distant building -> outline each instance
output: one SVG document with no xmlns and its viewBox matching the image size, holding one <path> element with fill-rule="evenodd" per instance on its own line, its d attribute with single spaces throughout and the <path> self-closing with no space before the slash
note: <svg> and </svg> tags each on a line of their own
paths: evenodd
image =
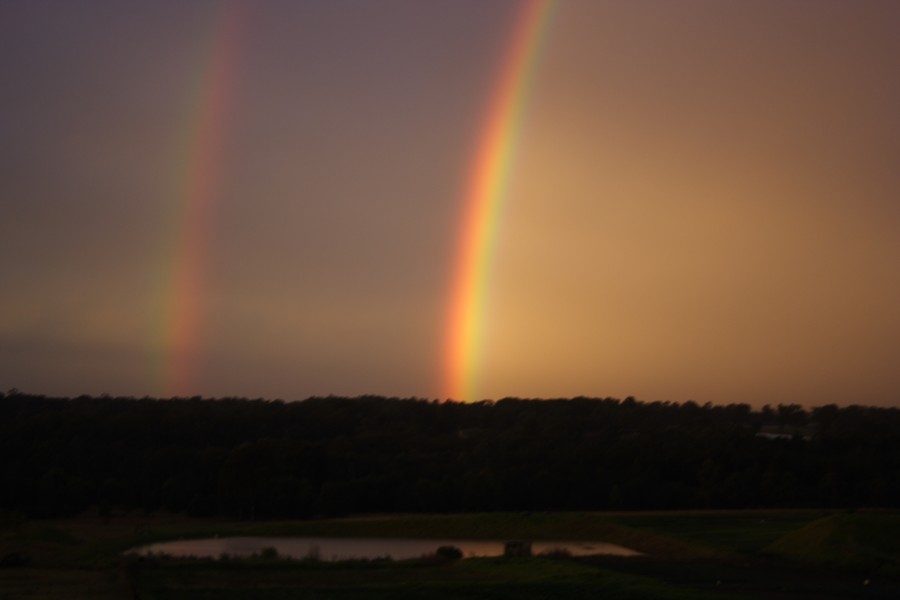
<svg viewBox="0 0 900 600">
<path fill-rule="evenodd" d="M 781 439 L 790 440 L 798 437 L 804 441 L 809 441 L 815 436 L 817 429 L 813 423 L 809 425 L 799 426 L 765 425 L 756 433 L 756 437 L 759 437 L 772 440 Z"/>
</svg>

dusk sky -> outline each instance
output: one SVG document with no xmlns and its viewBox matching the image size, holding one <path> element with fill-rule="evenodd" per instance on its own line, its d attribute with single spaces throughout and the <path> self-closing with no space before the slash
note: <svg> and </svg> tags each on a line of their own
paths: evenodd
<svg viewBox="0 0 900 600">
<path fill-rule="evenodd" d="M 446 397 L 455 278 L 464 239 L 467 190 L 519 23 L 530 4 L 523 0 L 256 0 L 243 2 L 4 0 L 0 10 L 0 388 L 47 395 L 232 396 L 301 399 L 317 394 Z M 681 402 L 900 405 L 900 2 L 889 0 L 559 0 L 542 5 L 541 39 L 533 38 L 517 96 L 514 142 L 491 253 L 479 254 L 487 270 L 472 398 L 609 396 Z"/>
</svg>

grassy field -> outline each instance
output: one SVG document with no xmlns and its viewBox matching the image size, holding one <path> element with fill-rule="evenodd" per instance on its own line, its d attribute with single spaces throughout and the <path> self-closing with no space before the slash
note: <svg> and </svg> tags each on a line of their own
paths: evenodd
<svg viewBox="0 0 900 600">
<path fill-rule="evenodd" d="M 160 515 L 35 521 L 0 514 L 0 599 L 138 598 L 142 600 L 188 598 L 259 599 L 366 598 L 482 598 L 486 599 L 589 598 L 629 599 L 776 598 L 785 599 L 900 598 L 900 512 L 712 511 L 643 513 L 540 513 L 392 516 L 286 522 L 229 522 Z M 238 535 L 597 540 L 620 544 L 644 553 L 640 558 L 472 558 L 463 560 L 363 561 L 332 563 L 264 558 L 222 561 L 166 558 L 140 559 L 123 557 L 124 550 L 152 541 L 214 536 Z"/>
</svg>

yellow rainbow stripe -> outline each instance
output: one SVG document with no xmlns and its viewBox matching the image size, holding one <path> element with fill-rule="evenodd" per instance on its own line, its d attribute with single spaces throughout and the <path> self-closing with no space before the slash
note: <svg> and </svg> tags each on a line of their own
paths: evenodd
<svg viewBox="0 0 900 600">
<path fill-rule="evenodd" d="M 548 27 L 555 2 L 551 0 L 523 0 L 520 5 L 507 53 L 491 98 L 465 193 L 458 257 L 453 280 L 444 361 L 444 397 L 458 401 L 478 401 L 479 370 L 482 364 L 484 323 L 490 270 L 509 182 L 527 96 L 544 35 Z"/>
<path fill-rule="evenodd" d="M 211 210 L 217 198 L 222 148 L 232 91 L 240 18 L 238 2 L 224 2 L 215 16 L 201 62 L 188 118 L 182 156 L 178 163 L 172 236 L 167 243 L 168 253 L 164 274 L 161 324 L 158 329 L 163 360 L 162 389 L 163 396 L 184 396 L 197 393 L 195 389 L 196 356 L 202 329 L 201 309 L 207 269 L 207 255 L 212 231 Z"/>
</svg>

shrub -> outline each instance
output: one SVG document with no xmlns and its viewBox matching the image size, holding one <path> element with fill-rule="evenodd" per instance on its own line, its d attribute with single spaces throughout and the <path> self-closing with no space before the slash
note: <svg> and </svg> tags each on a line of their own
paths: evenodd
<svg viewBox="0 0 900 600">
<path fill-rule="evenodd" d="M 458 548 L 454 546 L 450 545 L 445 545 L 438 548 L 436 552 L 436 557 L 446 560 L 457 560 L 462 559 L 463 555 L 462 551 Z"/>
<path fill-rule="evenodd" d="M 30 561 L 30 557 L 26 555 L 15 552 L 10 552 L 0 557 L 0 568 L 9 567 L 19 567 L 27 565 Z"/>
</svg>

